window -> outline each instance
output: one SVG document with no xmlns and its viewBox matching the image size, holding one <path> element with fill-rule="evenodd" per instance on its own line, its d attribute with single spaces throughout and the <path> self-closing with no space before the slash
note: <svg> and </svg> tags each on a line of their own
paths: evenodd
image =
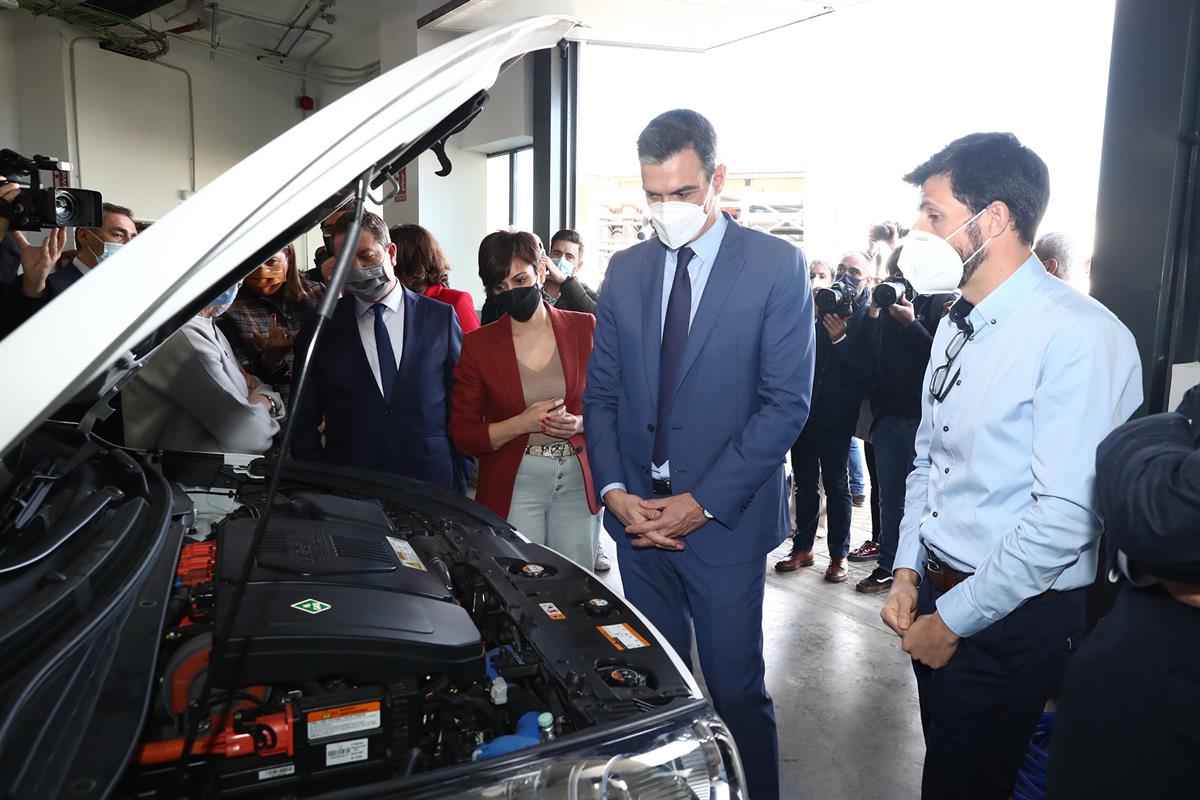
<svg viewBox="0 0 1200 800">
<path fill-rule="evenodd" d="M 491 231 L 513 227 L 520 230 L 531 231 L 533 223 L 533 147 L 526 147 L 517 150 L 491 155 L 487 161 L 487 228 Z"/>
</svg>

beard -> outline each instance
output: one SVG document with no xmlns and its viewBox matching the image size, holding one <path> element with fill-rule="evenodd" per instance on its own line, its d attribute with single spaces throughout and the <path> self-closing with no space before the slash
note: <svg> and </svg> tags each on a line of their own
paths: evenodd
<svg viewBox="0 0 1200 800">
<path fill-rule="evenodd" d="M 981 231 L 977 221 L 972 221 L 965 229 L 970 248 L 965 250 L 955 245 L 954 249 L 963 262 L 963 276 L 959 284 L 959 289 L 967 284 L 975 272 L 986 260 L 988 255 L 985 248 L 986 241 Z"/>
</svg>

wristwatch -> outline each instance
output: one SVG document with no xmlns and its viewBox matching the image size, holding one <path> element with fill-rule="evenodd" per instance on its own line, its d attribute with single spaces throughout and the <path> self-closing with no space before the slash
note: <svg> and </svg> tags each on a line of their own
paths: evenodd
<svg viewBox="0 0 1200 800">
<path fill-rule="evenodd" d="M 716 520 L 715 516 L 705 508 L 702 506 L 700 506 L 702 512 L 705 518 L 709 520 Z"/>
</svg>

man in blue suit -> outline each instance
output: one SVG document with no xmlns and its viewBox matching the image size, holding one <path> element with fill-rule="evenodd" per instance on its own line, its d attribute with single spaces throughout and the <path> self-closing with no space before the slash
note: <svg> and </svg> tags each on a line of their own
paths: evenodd
<svg viewBox="0 0 1200 800">
<path fill-rule="evenodd" d="M 814 357 L 811 297 L 804 254 L 790 243 L 740 226 L 718 207 L 727 169 L 716 161 L 716 134 L 708 120 L 692 110 L 673 110 L 654 118 L 637 139 L 643 185 L 657 237 L 613 256 L 597 306 L 597 325 L 585 396 L 585 429 L 595 484 L 606 507 L 605 524 L 616 543 L 625 595 L 648 616 L 689 665 L 694 627 L 703 674 L 716 708 L 732 730 L 745 764 L 750 794 L 756 800 L 779 797 L 777 732 L 772 702 L 765 686 L 762 623 L 766 555 L 783 541 L 788 530 L 783 461 L 808 417 Z"/>
<path fill-rule="evenodd" d="M 341 297 L 315 350 L 305 393 L 292 424 L 297 426 L 291 453 L 297 458 L 394 473 L 460 491 L 466 488 L 462 458 L 452 450 L 447 431 L 452 374 L 460 355 L 462 333 L 452 306 L 406 290 L 395 277 L 396 248 L 381 217 L 368 212 L 363 215 L 362 230 L 346 281 L 347 296 Z M 296 370 L 304 360 L 316 319 L 305 324 L 295 344 Z M 340 253 L 353 216 L 344 214 L 333 229 L 335 248 Z"/>
</svg>

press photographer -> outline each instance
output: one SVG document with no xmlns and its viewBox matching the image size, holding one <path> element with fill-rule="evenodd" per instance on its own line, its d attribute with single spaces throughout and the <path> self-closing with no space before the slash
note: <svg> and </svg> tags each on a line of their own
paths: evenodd
<svg viewBox="0 0 1200 800">
<path fill-rule="evenodd" d="M 874 593 L 887 591 L 892 583 L 892 569 L 898 542 L 900 521 L 903 516 L 906 480 L 915 458 L 914 442 L 921 415 L 921 395 L 933 337 L 940 320 L 944 303 L 954 295 L 948 294 L 918 295 L 897 269 L 902 246 L 891 253 L 885 267 L 888 279 L 874 287 L 858 340 L 860 357 L 871 369 L 869 396 L 874 417 L 872 434 L 880 496 L 879 554 L 876 569 L 855 586 L 859 592 Z"/>
<path fill-rule="evenodd" d="M 790 572 L 814 563 L 812 550 L 819 521 L 819 480 L 823 483 L 827 500 L 829 564 L 824 579 L 837 584 L 846 580 L 852 506 L 847 467 L 850 446 L 871 372 L 870 364 L 861 358 L 858 340 L 870 297 L 867 289 L 868 279 L 873 273 L 869 256 L 858 250 L 843 255 L 834 283 L 815 292 L 816 320 L 816 357 L 811 409 L 807 422 L 791 451 L 796 497 L 796 532 L 790 557 L 774 564 L 778 572 Z"/>
</svg>

